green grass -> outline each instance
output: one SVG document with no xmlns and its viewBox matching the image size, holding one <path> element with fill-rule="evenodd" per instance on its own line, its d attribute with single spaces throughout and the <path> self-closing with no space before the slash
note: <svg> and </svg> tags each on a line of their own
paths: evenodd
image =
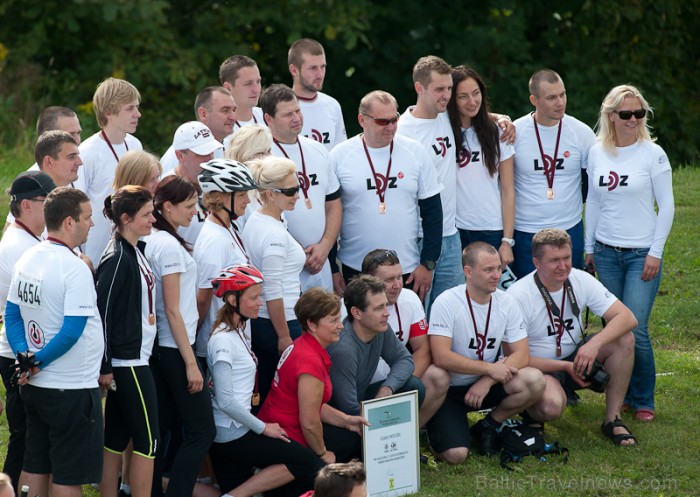
<svg viewBox="0 0 700 497">
<path fill-rule="evenodd" d="M 651 319 L 650 330 L 656 351 L 657 367 L 657 420 L 651 424 L 636 423 L 630 413 L 622 416 L 640 442 L 638 449 L 615 448 L 600 432 L 604 409 L 603 396 L 585 391 L 580 406 L 568 409 L 560 420 L 547 424 L 546 435 L 548 441 L 556 441 L 570 450 L 569 464 L 561 464 L 557 458 L 543 463 L 533 458 L 517 466 L 516 472 L 502 470 L 496 460 L 476 456 L 457 466 L 440 463 L 421 466 L 422 489 L 419 495 L 429 497 L 516 496 L 558 497 L 569 495 L 604 497 L 687 496 L 700 495 L 700 488 L 697 483 L 697 463 L 700 452 L 700 417 L 696 414 L 700 400 L 700 334 L 695 316 L 700 315 L 700 253 L 698 249 L 698 206 L 700 202 L 700 168 L 681 168 L 673 172 L 676 212 L 673 229 L 666 246 L 662 284 Z M 17 173 L 27 168 L 33 161 L 29 151 L 0 152 L 0 186 L 4 190 Z M 4 415 L 0 420 L 0 460 L 4 459 L 8 434 Z M 7 202 L 1 202 L 0 215 L 7 215 Z M 98 495 L 93 489 L 86 487 L 86 495 Z"/>
</svg>

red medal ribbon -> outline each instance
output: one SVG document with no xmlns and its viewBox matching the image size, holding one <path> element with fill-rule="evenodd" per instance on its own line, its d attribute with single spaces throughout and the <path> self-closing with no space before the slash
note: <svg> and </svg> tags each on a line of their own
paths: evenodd
<svg viewBox="0 0 700 497">
<path fill-rule="evenodd" d="M 74 256 L 79 257 L 74 251 L 74 250 L 69 247 L 66 243 L 56 238 L 52 237 L 48 236 L 50 237 L 47 237 L 47 240 L 55 244 L 61 245 L 67 248 Z"/>
<path fill-rule="evenodd" d="M 238 120 L 235 120 L 234 123 L 234 125 L 236 125 L 240 128 L 242 128 L 242 126 Z M 253 115 L 253 120 L 255 124 L 257 124 L 257 120 L 254 114 Z"/>
<path fill-rule="evenodd" d="M 362 137 L 362 142 L 367 159 L 375 180 L 376 191 L 380 201 L 380 207 L 385 204 L 385 193 L 388 186 L 388 180 L 392 163 L 393 144 L 393 140 L 391 141 L 389 154 L 390 153 L 388 164 L 385 177 L 384 177 L 376 172 L 363 135 Z"/>
<path fill-rule="evenodd" d="M 297 173 L 298 178 L 300 187 L 305 200 L 308 206 L 309 202 L 308 191 L 310 187 L 310 182 L 306 171 L 305 160 L 302 147 L 299 139 L 295 142 L 298 144 L 301 159 L 301 163 L 302 171 Z M 273 138 L 273 142 L 277 145 L 285 157 L 285 158 L 290 159 L 288 155 L 282 145 L 277 139 Z"/>
<path fill-rule="evenodd" d="M 101 130 L 101 134 L 114 156 L 117 161 L 118 162 L 119 162 L 119 158 L 116 152 L 106 134 L 104 130 L 105 129 Z M 128 145 L 125 138 L 124 143 L 124 145 L 126 149 L 127 153 L 129 150 Z"/>
<path fill-rule="evenodd" d="M 467 287 L 465 285 L 465 294 L 473 325 L 477 340 L 477 353 L 479 360 L 483 360 L 484 352 L 486 345 L 486 341 L 490 322 L 490 318 L 492 306 L 492 298 L 490 296 L 484 333 L 480 334 L 478 330 L 473 309 Z"/>
<path fill-rule="evenodd" d="M 557 136 L 555 144 L 554 156 L 550 164 L 546 161 L 542 143 L 539 132 L 536 118 L 534 112 L 532 115 L 534 123 L 534 127 L 539 148 L 543 167 L 547 180 L 549 191 L 553 191 L 553 185 L 559 146 L 563 119 L 560 120 L 558 125 Z"/>
<path fill-rule="evenodd" d="M 217 220 L 222 227 L 224 227 L 231 236 L 233 238 L 234 242 L 240 249 L 246 258 L 247 261 L 250 265 L 250 260 L 248 256 L 244 246 L 242 240 L 234 228 L 229 229 L 218 214 L 211 212 L 212 216 Z"/>
<path fill-rule="evenodd" d="M 15 224 L 16 224 L 25 231 L 31 236 L 38 241 L 41 242 L 42 240 L 36 235 L 23 223 L 17 219 L 15 219 Z"/>
</svg>

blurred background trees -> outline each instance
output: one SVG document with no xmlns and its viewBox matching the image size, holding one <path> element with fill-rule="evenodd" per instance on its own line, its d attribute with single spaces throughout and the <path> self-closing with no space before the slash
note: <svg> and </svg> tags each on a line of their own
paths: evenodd
<svg viewBox="0 0 700 497">
<path fill-rule="evenodd" d="M 341 101 L 349 136 L 358 132 L 356 109 L 362 95 L 379 87 L 396 95 L 402 110 L 416 101 L 411 80 L 411 67 L 420 56 L 435 53 L 454 65 L 469 63 L 487 80 L 492 108 L 515 118 L 531 110 L 526 83 L 534 70 L 547 66 L 562 74 L 569 95 L 568 112 L 592 126 L 605 93 L 616 84 L 629 83 L 639 86 L 656 112 L 650 124 L 674 163 L 700 163 L 700 85 L 700 0 L 553 1 L 494 0 L 413 2 L 405 0 L 300 0 L 244 2 L 200 0 L 1 0 L 0 5 L 0 147 L 33 146 L 35 121 L 42 107 L 63 104 L 79 112 L 86 137 L 97 128 L 90 102 L 96 85 L 108 75 L 127 79 L 138 87 L 142 96 L 142 116 L 137 134 L 145 147 L 160 155 L 168 147 L 178 124 L 194 118 L 194 97 L 203 87 L 218 84 L 218 66 L 225 58 L 239 52 L 257 60 L 265 84 L 291 81 L 286 62 L 289 44 L 302 36 L 318 39 L 326 49 L 328 69 L 324 90 Z"/>
</svg>

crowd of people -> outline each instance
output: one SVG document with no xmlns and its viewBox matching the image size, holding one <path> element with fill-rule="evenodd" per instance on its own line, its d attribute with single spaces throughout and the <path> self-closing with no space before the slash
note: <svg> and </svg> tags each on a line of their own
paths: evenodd
<svg viewBox="0 0 700 497">
<path fill-rule="evenodd" d="M 11 211 L 0 245 L 0 301 L 5 313 L 0 354 L 10 438 L 4 469 L 15 487 L 29 485 L 32 496 L 79 496 L 81 484 L 99 483 L 101 496 L 203 497 L 268 495 L 297 496 L 316 487 L 316 495 L 366 495 L 364 471 L 359 463 L 340 465 L 361 457 L 362 401 L 417 390 L 420 424 L 436 457 L 454 465 L 463 462 L 473 448 L 494 456 L 501 424 L 517 415 L 541 431 L 579 399 L 575 391 L 586 388 L 606 393 L 602 434 L 620 447 L 638 444 L 621 415 L 631 409 L 639 422 L 653 421 L 655 367 L 647 321 L 661 280 L 662 254 L 674 216 L 671 164 L 649 133 L 650 106 L 635 86 L 615 86 L 602 102 L 596 131 L 566 112 L 567 94 L 562 77 L 547 68 L 533 73 L 528 85 L 534 111 L 516 120 L 489 111 L 487 85 L 476 71 L 429 55 L 418 60 L 412 72 L 417 101 L 402 113 L 394 96 L 380 89 L 367 93 L 358 104 L 359 135 L 347 139 L 341 106 L 322 90 L 327 65 L 322 45 L 304 38 L 290 46 L 288 60 L 293 85 L 273 84 L 263 89 L 257 63 L 244 55 L 231 56 L 220 65 L 220 86 L 207 87 L 195 97 L 195 120 L 181 124 L 162 158 L 144 150 L 135 134 L 141 116 L 139 91 L 126 80 L 109 78 L 98 85 L 92 102 L 100 131 L 81 143 L 80 124 L 71 109 L 50 106 L 39 117 L 34 166 L 17 177 L 9 190 Z M 604 319 L 602 330 L 589 334 L 581 316 L 585 307 Z M 491 411 L 470 428 L 466 413 L 484 409 Z M 505 291 L 499 287 L 504 269 L 518 279 Z"/>
</svg>

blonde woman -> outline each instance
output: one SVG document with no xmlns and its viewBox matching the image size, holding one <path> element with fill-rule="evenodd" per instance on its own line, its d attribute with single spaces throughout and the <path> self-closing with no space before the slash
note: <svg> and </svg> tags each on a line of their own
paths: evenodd
<svg viewBox="0 0 700 497">
<path fill-rule="evenodd" d="M 264 157 L 271 154 L 272 138 L 271 132 L 266 126 L 254 125 L 250 125 L 242 128 L 237 131 L 231 139 L 228 147 L 225 153 L 225 158 L 243 162 L 247 162 L 251 160 Z"/>
<path fill-rule="evenodd" d="M 149 152 L 138 150 L 132 150 L 124 154 L 118 162 L 113 183 L 113 187 L 115 191 L 124 186 L 129 185 L 133 185 L 142 186 L 148 189 L 154 195 L 160 177 L 162 173 L 162 167 L 159 161 L 158 157 Z"/>
</svg>

